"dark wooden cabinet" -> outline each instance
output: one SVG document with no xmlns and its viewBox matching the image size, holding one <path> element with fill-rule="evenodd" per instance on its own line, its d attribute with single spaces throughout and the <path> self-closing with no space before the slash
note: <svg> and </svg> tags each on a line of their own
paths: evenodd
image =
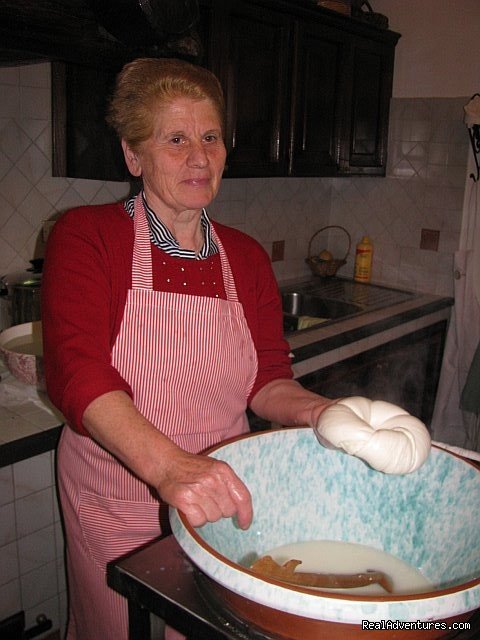
<svg viewBox="0 0 480 640">
<path fill-rule="evenodd" d="M 324 26 L 317 22 L 309 22 L 298 20 L 295 26 L 292 114 L 291 118 L 290 139 L 289 176 L 336 176 L 339 164 L 340 143 L 342 133 L 343 105 L 345 86 L 343 69 L 345 64 L 345 38 L 343 32 Z"/>
<path fill-rule="evenodd" d="M 300 378 L 299 381 L 306 387 L 325 396 L 334 398 L 357 395 L 376 400 L 384 400 L 402 407 L 415 416 L 419 418 L 428 426 L 431 421 L 438 384 L 448 321 L 442 321 L 435 324 L 369 350 Z"/>
<path fill-rule="evenodd" d="M 224 19 L 222 56 L 218 63 L 219 73 L 225 91 L 227 114 L 226 145 L 228 152 L 226 176 L 279 176 L 287 174 L 287 152 L 289 117 L 290 84 L 289 80 L 290 22 L 286 16 L 262 7 L 237 2 L 232 4 Z"/>
<path fill-rule="evenodd" d="M 345 83 L 345 103 L 347 107 L 344 122 L 345 129 L 341 135 L 341 142 L 339 174 L 351 174 L 384 175 L 386 166 L 389 110 L 392 87 L 394 62 L 394 47 L 365 38 L 355 37 L 350 41 L 348 54 L 349 60 L 347 66 L 350 75 Z"/>
<path fill-rule="evenodd" d="M 226 136 L 228 157 L 225 177 L 384 175 L 386 169 L 389 104 L 391 95 L 395 46 L 399 35 L 317 7 L 309 0 L 200 0 L 200 19 L 197 30 L 203 46 L 196 62 L 209 68 L 219 77 L 224 89 L 227 109 Z M 115 71 L 135 52 L 124 52 L 115 63 L 109 57 L 107 66 L 68 62 L 64 72 L 55 70 L 53 76 L 54 133 L 54 175 L 111 180 L 125 180 L 121 150 L 104 123 L 105 107 Z"/>
<path fill-rule="evenodd" d="M 301 176 L 384 175 L 386 169 L 389 105 L 391 96 L 395 45 L 399 36 L 389 31 L 368 27 L 344 16 L 333 19 L 327 12 L 304 2 L 292 3 L 255 0 L 225 0 L 221 5 L 218 26 L 222 34 L 217 51 L 220 60 L 212 67 L 222 80 L 227 102 L 227 117 L 228 177 Z"/>
<path fill-rule="evenodd" d="M 88 179 L 119 181 L 127 181 L 129 177 L 120 143 L 114 131 L 107 126 L 105 120 L 108 102 L 117 70 L 89 67 L 72 63 L 52 62 L 52 84 L 53 144 L 52 175 Z"/>
</svg>

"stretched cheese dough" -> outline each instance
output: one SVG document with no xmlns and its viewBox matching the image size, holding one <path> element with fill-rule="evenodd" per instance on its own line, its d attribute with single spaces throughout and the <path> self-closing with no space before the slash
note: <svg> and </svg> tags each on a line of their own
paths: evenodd
<svg viewBox="0 0 480 640">
<path fill-rule="evenodd" d="M 363 397 L 354 396 L 343 399 L 327 408 L 321 415 L 315 428 L 321 442 L 332 445 L 364 460 L 372 467 L 385 473 L 396 474 L 404 474 L 412 472 L 419 468 L 428 457 L 431 445 L 431 438 L 424 424 L 405 410 L 393 404 L 383 401 L 373 401 Z"/>
</svg>

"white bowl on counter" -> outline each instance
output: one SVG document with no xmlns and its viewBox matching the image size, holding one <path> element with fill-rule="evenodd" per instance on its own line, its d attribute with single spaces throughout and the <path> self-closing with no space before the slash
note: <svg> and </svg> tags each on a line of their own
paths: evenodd
<svg viewBox="0 0 480 640">
<path fill-rule="evenodd" d="M 17 379 L 26 384 L 44 387 L 42 330 L 41 321 L 35 321 L 12 326 L 4 330 L 0 334 L 0 354 L 5 365 L 12 375 Z"/>
</svg>

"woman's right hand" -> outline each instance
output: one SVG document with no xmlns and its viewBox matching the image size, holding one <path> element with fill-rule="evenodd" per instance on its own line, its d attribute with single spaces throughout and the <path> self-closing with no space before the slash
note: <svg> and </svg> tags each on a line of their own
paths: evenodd
<svg viewBox="0 0 480 640">
<path fill-rule="evenodd" d="M 164 468 L 157 490 L 161 498 L 170 505 L 183 512 L 193 527 L 201 526 L 207 522 L 215 522 L 221 518 L 235 517 L 240 528 L 246 529 L 250 526 L 253 515 L 253 510 L 250 492 L 228 464 L 207 456 L 190 454 L 182 450 L 177 450 Z"/>
</svg>

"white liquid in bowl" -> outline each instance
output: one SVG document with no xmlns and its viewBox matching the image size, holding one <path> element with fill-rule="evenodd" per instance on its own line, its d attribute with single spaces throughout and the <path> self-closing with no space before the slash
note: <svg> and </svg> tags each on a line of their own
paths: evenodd
<svg viewBox="0 0 480 640">
<path fill-rule="evenodd" d="M 43 356 L 43 351 L 42 344 L 40 340 L 31 336 L 21 336 L 8 341 L 2 346 L 6 350 L 18 353 L 27 354 L 38 356 Z"/>
<path fill-rule="evenodd" d="M 346 574 L 364 573 L 370 570 L 385 572 L 391 579 L 393 584 L 393 591 L 392 595 L 411 594 L 430 591 L 434 589 L 433 585 L 416 569 L 393 555 L 366 545 L 336 541 L 312 541 L 283 545 L 261 555 L 270 555 L 278 563 L 282 565 L 289 560 L 294 559 L 301 560 L 302 564 L 297 567 L 295 571 L 302 572 Z M 345 589 L 321 589 L 325 591 L 331 591 L 337 593 L 347 593 L 355 595 L 389 595 L 379 584 L 372 584 L 367 586 Z"/>
</svg>

